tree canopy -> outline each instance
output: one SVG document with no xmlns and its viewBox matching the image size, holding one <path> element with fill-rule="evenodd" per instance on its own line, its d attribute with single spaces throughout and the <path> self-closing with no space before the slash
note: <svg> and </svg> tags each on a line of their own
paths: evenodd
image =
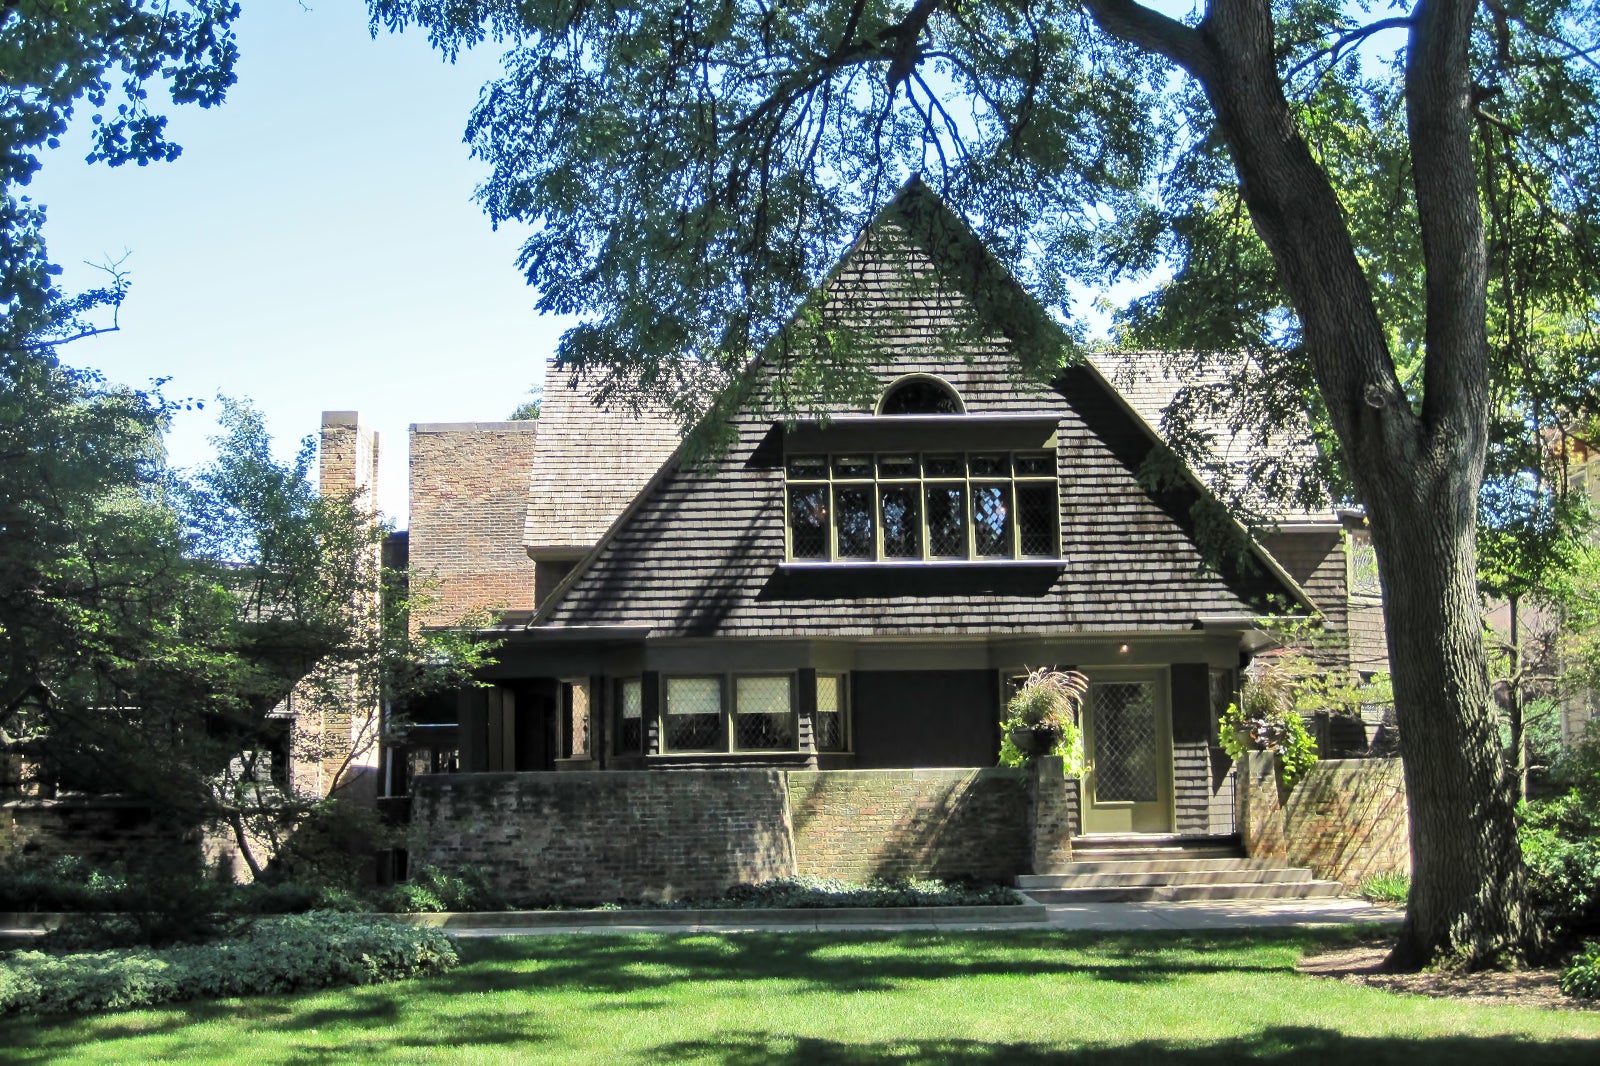
<svg viewBox="0 0 1600 1066">
<path fill-rule="evenodd" d="M 772 344 L 830 263 L 911 173 L 921 173 L 1073 332 L 1075 284 L 1145 278 L 1150 290 L 1122 311 L 1123 339 L 1190 354 L 1248 352 L 1253 388 L 1222 387 L 1208 403 L 1234 402 L 1240 423 L 1294 418 L 1309 401 L 1350 494 L 1368 509 L 1384 590 L 1402 731 L 1430 742 L 1407 752 L 1416 879 L 1399 956 L 1413 963 L 1442 953 L 1477 965 L 1523 950 L 1533 937 L 1478 633 L 1473 541 L 1492 429 L 1537 451 L 1553 407 L 1528 382 L 1588 386 L 1594 335 L 1599 168 L 1593 131 L 1600 78 L 1594 0 L 1419 0 L 1387 6 L 1306 0 L 1207 0 L 1179 18 L 1132 0 L 820 0 L 808 3 L 369 0 L 374 30 L 420 24 L 447 55 L 492 40 L 507 46 L 503 76 L 483 90 L 466 135 L 492 171 L 479 193 L 492 220 L 533 224 L 520 261 L 545 310 L 583 316 L 560 344 L 561 361 L 593 371 L 604 394 L 665 398 L 690 414 L 712 367 L 725 377 Z M 847 345 L 779 345 L 777 372 L 804 386 L 850 379 Z"/>
</svg>

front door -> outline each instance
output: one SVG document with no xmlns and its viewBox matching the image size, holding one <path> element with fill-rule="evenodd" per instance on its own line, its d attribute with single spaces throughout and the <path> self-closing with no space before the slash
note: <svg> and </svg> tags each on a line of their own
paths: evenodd
<svg viewBox="0 0 1600 1066">
<path fill-rule="evenodd" d="M 1165 833 L 1173 830 L 1171 730 L 1165 673 L 1088 673 L 1092 676 L 1083 713 L 1084 742 L 1089 769 L 1084 779 L 1082 818 L 1083 833 Z"/>
</svg>

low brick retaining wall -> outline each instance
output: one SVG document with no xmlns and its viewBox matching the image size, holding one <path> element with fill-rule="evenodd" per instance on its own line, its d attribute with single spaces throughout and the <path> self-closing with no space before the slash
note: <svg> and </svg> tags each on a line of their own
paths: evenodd
<svg viewBox="0 0 1600 1066">
<path fill-rule="evenodd" d="M 853 879 L 911 876 L 1007 881 L 1034 868 L 1035 854 L 1060 860 L 1066 853 L 1065 785 L 1058 766 L 1048 766 L 1032 781 L 1026 771 L 1001 769 L 834 771 L 726 770 L 683 772 L 632 771 L 443 775 L 423 775 L 414 783 L 410 851 L 414 863 L 482 866 L 500 889 L 519 899 L 571 903 L 635 899 L 677 899 L 718 895 L 732 885 L 802 875 Z M 1048 814 L 1035 825 L 1035 809 Z"/>
<path fill-rule="evenodd" d="M 1310 867 L 1320 879 L 1338 880 L 1353 888 L 1369 875 L 1410 871 L 1408 807 L 1400 759 L 1327 760 L 1316 763 L 1285 798 L 1276 779 L 1276 758 L 1268 753 L 1251 752 L 1242 761 L 1239 776 L 1239 830 L 1246 851 L 1250 856 L 1285 860 L 1293 865 Z"/>
</svg>

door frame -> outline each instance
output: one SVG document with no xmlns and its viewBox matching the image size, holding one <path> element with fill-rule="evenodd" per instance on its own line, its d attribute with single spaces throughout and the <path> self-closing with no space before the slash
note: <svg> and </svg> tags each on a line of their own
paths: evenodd
<svg viewBox="0 0 1600 1066">
<path fill-rule="evenodd" d="M 1078 667 L 1090 680 L 1090 693 L 1085 702 L 1081 723 L 1086 764 L 1080 790 L 1080 832 L 1084 834 L 1171 834 L 1176 826 L 1174 759 L 1172 737 L 1171 679 L 1169 665 Z M 1098 683 L 1152 682 L 1155 686 L 1157 750 L 1157 800 L 1147 802 L 1123 801 L 1099 802 L 1095 796 L 1096 783 L 1093 765 L 1095 728 L 1094 688 Z"/>
</svg>

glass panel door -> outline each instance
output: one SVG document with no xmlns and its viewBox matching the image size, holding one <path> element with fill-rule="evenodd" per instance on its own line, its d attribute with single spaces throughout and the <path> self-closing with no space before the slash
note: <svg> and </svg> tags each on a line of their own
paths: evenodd
<svg viewBox="0 0 1600 1066">
<path fill-rule="evenodd" d="M 1087 833 L 1171 832 L 1173 823 L 1171 801 L 1172 764 L 1169 713 L 1164 682 L 1161 677 L 1109 677 L 1091 682 L 1085 709 L 1085 743 L 1091 771 L 1085 777 L 1083 831 Z"/>
</svg>

